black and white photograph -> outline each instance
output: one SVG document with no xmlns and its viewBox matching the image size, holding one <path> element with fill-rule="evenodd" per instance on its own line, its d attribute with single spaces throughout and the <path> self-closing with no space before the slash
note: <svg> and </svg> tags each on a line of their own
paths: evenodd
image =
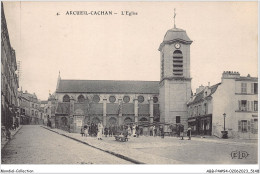
<svg viewBox="0 0 260 174">
<path fill-rule="evenodd" d="M 161 1 L 125 2 L 99 1 L 95 2 L 81 1 L 1 1 L 1 173 L 135 173 L 259 173 L 258 130 L 258 10 L 258 1 L 184 1 Z"/>
</svg>

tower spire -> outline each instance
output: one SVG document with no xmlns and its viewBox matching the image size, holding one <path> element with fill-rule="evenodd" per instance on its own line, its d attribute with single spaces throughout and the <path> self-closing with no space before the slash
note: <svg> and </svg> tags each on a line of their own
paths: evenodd
<svg viewBox="0 0 260 174">
<path fill-rule="evenodd" d="M 176 14 L 176 9 L 174 7 L 174 28 L 176 28 L 175 20 Z"/>
</svg>

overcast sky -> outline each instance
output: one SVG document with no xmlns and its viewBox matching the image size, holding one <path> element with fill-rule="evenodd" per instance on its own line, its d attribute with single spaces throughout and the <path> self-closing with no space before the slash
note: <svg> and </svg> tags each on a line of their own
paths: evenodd
<svg viewBox="0 0 260 174">
<path fill-rule="evenodd" d="M 257 2 L 137 2 L 49 2 L 4 2 L 4 8 L 12 47 L 16 50 L 17 60 L 21 61 L 22 68 L 21 88 L 31 93 L 35 92 L 39 99 L 46 100 L 49 92 L 53 93 L 56 88 L 58 73 L 61 72 L 61 79 L 111 80 L 137 80 L 160 81 L 160 55 L 158 49 L 167 30 L 173 28 L 173 22 L 174 8 L 176 8 L 176 26 L 185 30 L 193 42 L 191 46 L 191 74 L 193 92 L 200 84 L 207 85 L 209 81 L 212 85 L 221 81 L 222 71 L 239 71 L 241 75 L 257 76 L 258 50 L 258 35 Z M 110 16 L 72 15 L 65 15 L 67 11 L 81 11 L 89 11 L 109 10 L 119 14 Z M 121 15 L 121 11 L 135 11 L 139 15 L 129 16 Z"/>
</svg>

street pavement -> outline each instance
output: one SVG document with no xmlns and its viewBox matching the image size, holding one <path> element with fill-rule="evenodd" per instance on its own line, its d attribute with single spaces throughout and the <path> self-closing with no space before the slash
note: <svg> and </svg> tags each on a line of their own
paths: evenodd
<svg viewBox="0 0 260 174">
<path fill-rule="evenodd" d="M 202 138 L 196 137 L 191 140 L 181 140 L 175 137 L 166 137 L 163 139 L 159 137 L 142 136 L 138 138 L 131 136 L 128 142 L 116 142 L 114 137 L 103 137 L 103 140 L 98 140 L 94 137 L 83 137 L 79 134 L 75 133 L 69 133 L 59 129 L 52 129 L 42 126 L 24 126 L 15 137 L 17 140 L 24 133 L 23 138 L 28 143 L 30 140 L 28 152 L 31 147 L 38 156 L 37 164 L 63 164 L 67 163 L 72 164 L 84 162 L 82 163 L 114 164 L 131 163 L 111 155 L 108 159 L 103 158 L 110 155 L 109 154 L 90 147 L 92 146 L 116 155 L 138 161 L 138 162 L 148 164 L 256 164 L 258 151 L 257 144 L 257 140 L 220 139 L 212 137 Z M 14 159 L 17 146 L 21 148 L 27 145 L 19 141 L 12 140 L 4 149 L 6 154 L 2 158 L 3 163 L 19 163 L 19 161 L 27 161 L 23 163 L 34 164 L 36 161 L 25 159 L 23 158 L 27 158 L 26 154 L 19 154 L 22 158 Z M 235 151 L 247 152 L 249 155 L 245 158 L 240 159 L 236 158 L 232 159 L 231 153 Z M 103 159 L 99 161 L 98 154 L 92 154 L 95 150 L 102 154 Z M 85 149 L 91 148 L 91 157 L 88 158 L 89 153 L 82 155 L 86 151 Z M 51 160 L 49 155 L 55 154 L 59 156 Z M 91 160 L 92 158 L 97 159 L 97 161 Z M 70 139 L 72 138 L 78 140 L 76 141 Z M 40 153 L 39 151 L 44 151 L 44 153 Z M 30 134 L 30 130 L 35 132 L 31 133 Z M 37 137 L 41 135 L 41 139 Z M 41 144 L 37 144 L 40 140 Z M 45 161 L 41 158 L 45 157 Z M 87 145 L 81 143 L 83 143 L 89 144 Z"/>
<path fill-rule="evenodd" d="M 85 145 L 81 143 L 75 141 L 59 135 L 43 128 L 38 125 L 24 125 L 17 133 L 13 138 L 2 150 L 1 154 L 2 160 L 1 158 L 2 164 L 132 164 L 129 162 L 124 160 L 107 153 L 101 151 Z"/>
</svg>

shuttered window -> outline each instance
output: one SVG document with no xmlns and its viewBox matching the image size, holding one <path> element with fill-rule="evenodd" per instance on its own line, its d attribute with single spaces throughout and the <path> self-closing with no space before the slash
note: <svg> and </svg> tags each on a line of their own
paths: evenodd
<svg viewBox="0 0 260 174">
<path fill-rule="evenodd" d="M 239 131 L 242 132 L 247 132 L 248 130 L 249 128 L 250 130 L 250 123 L 246 120 L 241 120 L 240 122 L 239 120 L 239 124 L 238 128 L 239 126 Z"/>
<path fill-rule="evenodd" d="M 254 111 L 258 111 L 258 101 L 254 101 Z"/>
<path fill-rule="evenodd" d="M 247 93 L 247 83 L 241 83 L 241 93 Z"/>
<path fill-rule="evenodd" d="M 251 133 L 254 133 L 254 119 L 251 119 Z"/>
<path fill-rule="evenodd" d="M 246 131 L 250 132 L 250 121 L 247 121 L 248 130 Z"/>
<path fill-rule="evenodd" d="M 247 111 L 250 111 L 250 102 L 247 102 Z"/>
<path fill-rule="evenodd" d="M 254 101 L 251 101 L 251 111 L 254 111 Z"/>
<path fill-rule="evenodd" d="M 239 112 L 241 109 L 241 101 L 239 99 L 238 104 Z"/>
<path fill-rule="evenodd" d="M 242 132 L 242 124 L 240 119 L 238 122 L 238 131 L 241 132 Z"/>
</svg>

